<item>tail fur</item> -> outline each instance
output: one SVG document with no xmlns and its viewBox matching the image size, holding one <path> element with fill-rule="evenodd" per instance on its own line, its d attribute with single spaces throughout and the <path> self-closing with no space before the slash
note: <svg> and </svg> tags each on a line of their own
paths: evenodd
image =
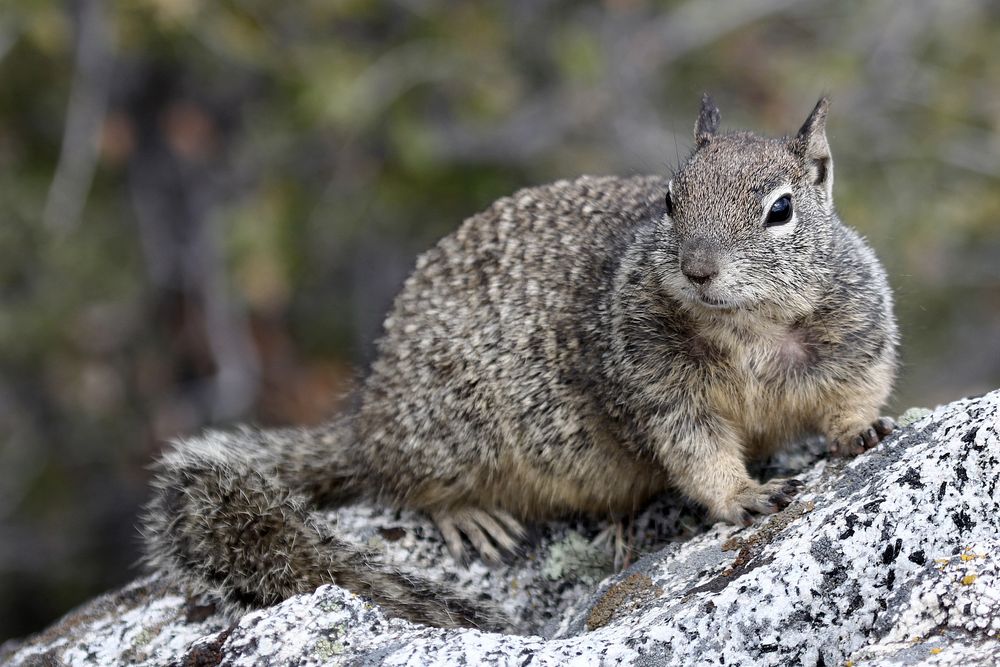
<svg viewBox="0 0 1000 667">
<path fill-rule="evenodd" d="M 308 592 L 325 583 L 333 583 L 378 602 L 388 614 L 440 627 L 476 627 L 493 630 L 510 626 L 498 611 L 480 606 L 451 588 L 383 562 L 380 552 L 345 541 L 332 534 L 331 527 L 311 514 L 319 503 L 334 506 L 365 494 L 348 456 L 350 436 L 346 423 L 321 431 L 263 431 L 246 429 L 232 433 L 213 432 L 177 444 L 157 463 L 153 498 L 147 506 L 143 520 L 147 563 L 196 591 L 216 594 L 230 613 L 273 605 L 295 594 Z"/>
</svg>

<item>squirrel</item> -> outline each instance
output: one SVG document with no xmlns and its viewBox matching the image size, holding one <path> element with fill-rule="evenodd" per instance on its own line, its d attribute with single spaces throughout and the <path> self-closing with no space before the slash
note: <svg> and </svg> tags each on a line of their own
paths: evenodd
<svg viewBox="0 0 1000 667">
<path fill-rule="evenodd" d="M 568 516 L 634 512 L 655 496 L 673 490 L 703 506 L 712 518 L 749 526 L 755 515 L 781 511 L 803 485 L 798 479 L 757 482 L 747 472 L 746 461 L 766 456 L 809 433 L 825 435 L 834 454 L 855 455 L 875 446 L 895 425 L 879 414 L 895 378 L 897 338 L 891 294 L 883 268 L 865 241 L 838 219 L 832 199 L 833 163 L 825 130 L 829 101 L 821 98 L 795 137 L 767 138 L 748 132 L 719 132 L 720 112 L 707 94 L 696 119 L 693 151 L 672 177 L 583 177 L 519 191 L 469 219 L 420 258 L 391 308 L 356 410 L 318 428 L 213 432 L 177 443 L 156 465 L 154 493 L 143 518 L 147 562 L 188 586 L 217 594 L 230 610 L 264 607 L 330 582 L 372 599 L 392 615 L 440 626 L 511 627 L 501 615 L 448 587 L 382 561 L 378 550 L 344 541 L 314 511 L 365 498 L 431 515 L 452 553 L 460 555 L 467 540 L 486 561 L 516 548 L 523 523 Z"/>
</svg>

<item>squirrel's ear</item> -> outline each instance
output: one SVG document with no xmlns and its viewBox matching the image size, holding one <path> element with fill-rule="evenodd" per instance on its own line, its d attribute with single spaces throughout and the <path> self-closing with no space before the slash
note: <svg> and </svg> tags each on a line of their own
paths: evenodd
<svg viewBox="0 0 1000 667">
<path fill-rule="evenodd" d="M 708 143 L 715 134 L 719 127 L 721 116 L 718 108 L 709 94 L 705 93 L 702 97 L 700 111 L 695 126 L 694 134 L 696 145 L 700 147 Z"/>
<path fill-rule="evenodd" d="M 815 186 L 825 186 L 828 192 L 832 189 L 832 157 L 825 131 L 829 102 L 829 98 L 825 96 L 820 99 L 794 139 L 789 143 L 793 152 L 802 158 L 810 174 L 811 180 Z"/>
</svg>

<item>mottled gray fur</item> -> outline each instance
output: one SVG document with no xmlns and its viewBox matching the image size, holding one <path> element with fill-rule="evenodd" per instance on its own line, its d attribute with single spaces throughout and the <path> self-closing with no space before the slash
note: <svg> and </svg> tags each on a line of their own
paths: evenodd
<svg viewBox="0 0 1000 667">
<path fill-rule="evenodd" d="M 852 454 L 874 446 L 893 426 L 878 416 L 895 376 L 897 336 L 885 274 L 868 245 L 836 217 L 832 200 L 833 166 L 825 134 L 827 100 L 821 100 L 795 138 L 769 139 L 745 132 L 719 134 L 719 111 L 706 96 L 695 130 L 696 148 L 671 181 L 663 177 L 583 178 L 520 191 L 470 219 L 420 257 L 388 317 L 357 412 L 321 429 L 214 433 L 180 443 L 163 457 L 145 523 L 149 562 L 197 588 L 214 591 L 233 607 L 258 607 L 331 581 L 373 599 L 398 616 L 441 625 L 505 626 L 504 620 L 453 591 L 383 563 L 377 552 L 342 541 L 309 512 L 362 497 L 430 513 L 455 553 L 466 539 L 488 560 L 515 546 L 523 523 L 582 513 L 610 516 L 632 513 L 654 496 L 672 488 L 705 506 L 713 517 L 738 523 L 785 507 L 799 486 L 781 479 L 762 484 L 750 478 L 744 464 L 809 433 L 823 433 L 837 453 Z M 784 223 L 768 213 L 785 196 L 793 213 Z"/>
</svg>

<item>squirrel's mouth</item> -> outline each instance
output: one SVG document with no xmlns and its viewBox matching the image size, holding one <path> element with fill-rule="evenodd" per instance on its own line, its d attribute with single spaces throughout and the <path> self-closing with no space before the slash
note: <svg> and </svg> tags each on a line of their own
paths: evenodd
<svg viewBox="0 0 1000 667">
<path fill-rule="evenodd" d="M 728 300 L 720 299 L 702 294 L 700 294 L 696 297 L 699 304 L 717 310 L 734 310 L 739 308 L 739 304 Z"/>
</svg>

